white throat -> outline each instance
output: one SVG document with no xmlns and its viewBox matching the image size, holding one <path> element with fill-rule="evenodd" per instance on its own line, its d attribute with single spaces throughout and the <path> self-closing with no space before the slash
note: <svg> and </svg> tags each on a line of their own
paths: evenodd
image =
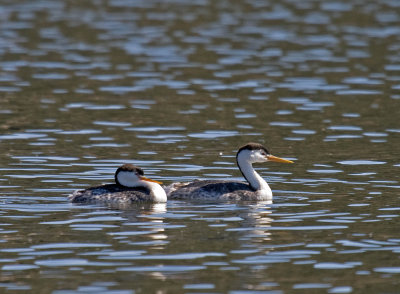
<svg viewBox="0 0 400 294">
<path fill-rule="evenodd" d="M 255 171 L 252 165 L 253 161 L 249 150 L 243 150 L 238 154 L 237 159 L 237 163 L 240 170 L 245 178 L 248 182 L 252 189 L 253 189 L 264 198 L 272 198 L 272 192 L 269 186 L 265 180 Z"/>
<path fill-rule="evenodd" d="M 118 175 L 118 182 L 123 186 L 131 188 L 138 187 L 142 187 L 147 188 L 150 192 L 150 196 L 152 201 L 157 202 L 165 202 L 167 201 L 167 197 L 165 192 L 163 188 L 158 184 L 153 182 L 146 181 L 139 178 L 135 173 L 122 171 Z"/>
<path fill-rule="evenodd" d="M 140 181 L 140 186 L 145 187 L 149 189 L 151 198 L 152 198 L 152 201 L 157 202 L 167 202 L 167 196 L 165 190 L 158 184 L 153 182 L 143 181 L 144 180 Z"/>
</svg>

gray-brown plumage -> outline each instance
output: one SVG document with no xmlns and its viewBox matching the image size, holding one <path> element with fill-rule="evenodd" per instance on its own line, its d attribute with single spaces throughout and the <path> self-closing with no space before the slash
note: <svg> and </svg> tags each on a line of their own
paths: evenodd
<svg viewBox="0 0 400 294">
<path fill-rule="evenodd" d="M 287 160 L 271 155 L 265 147 L 260 144 L 254 143 L 248 143 L 239 149 L 236 156 L 237 165 L 247 182 L 232 181 L 210 180 L 201 181 L 197 180 L 190 183 L 175 183 L 165 188 L 167 193 L 168 199 L 182 200 L 186 199 L 195 200 L 272 200 L 272 192 L 266 181 L 253 169 L 252 164 L 258 162 L 274 161 L 279 162 L 292 163 L 292 161 Z"/>
<path fill-rule="evenodd" d="M 90 188 L 83 190 L 78 190 L 69 196 L 70 201 L 74 203 L 125 203 L 123 204 L 141 202 L 166 202 L 167 198 L 164 190 L 159 184 L 159 182 L 151 180 L 145 177 L 142 169 L 130 164 L 125 164 L 119 167 L 115 173 L 115 180 L 116 184 L 108 184 Z"/>
</svg>

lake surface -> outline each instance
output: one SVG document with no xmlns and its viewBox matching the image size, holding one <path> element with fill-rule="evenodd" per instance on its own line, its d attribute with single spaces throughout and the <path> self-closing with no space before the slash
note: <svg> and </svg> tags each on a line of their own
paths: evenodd
<svg viewBox="0 0 400 294">
<path fill-rule="evenodd" d="M 400 293 L 400 2 L 396 0 L 304 1 L 206 1 L 129 1 L 125 0 L 87 1 L 15 1 L 2 1 L 0 8 L 0 272 L 0 292 L 21 293 L 232 293 Z M 76 189 L 112 182 L 115 169 L 122 163 L 133 163 L 143 168 L 147 176 L 166 183 L 199 179 L 243 179 L 235 164 L 236 149 L 248 142 L 261 142 L 275 155 L 296 161 L 291 165 L 271 163 L 257 165 L 257 170 L 269 182 L 274 194 L 274 203 L 207 203 L 172 201 L 164 204 L 109 207 L 98 205 L 71 205 L 66 196 Z"/>
</svg>

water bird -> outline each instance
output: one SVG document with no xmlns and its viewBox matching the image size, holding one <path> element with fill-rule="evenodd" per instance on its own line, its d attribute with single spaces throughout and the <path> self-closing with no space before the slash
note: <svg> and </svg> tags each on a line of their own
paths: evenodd
<svg viewBox="0 0 400 294">
<path fill-rule="evenodd" d="M 141 202 L 149 202 L 162 203 L 167 201 L 167 197 L 165 192 L 161 185 L 162 183 L 145 177 L 142 169 L 131 164 L 124 164 L 117 169 L 115 173 L 115 184 L 107 184 L 82 190 L 78 190 L 69 196 L 69 200 L 74 203 L 98 203 L 123 204 Z"/>
<path fill-rule="evenodd" d="M 293 161 L 288 160 L 271 155 L 269 151 L 262 145 L 257 143 L 249 143 L 239 148 L 236 157 L 236 161 L 240 171 L 247 182 L 214 180 L 198 180 L 188 183 L 174 183 L 165 188 L 169 200 L 183 200 L 187 199 L 196 200 L 253 200 L 262 201 L 266 200 L 271 201 L 273 196 L 270 188 L 266 181 L 255 171 L 252 165 L 254 163 L 261 163 L 271 161 L 285 163 L 293 163 Z"/>
</svg>

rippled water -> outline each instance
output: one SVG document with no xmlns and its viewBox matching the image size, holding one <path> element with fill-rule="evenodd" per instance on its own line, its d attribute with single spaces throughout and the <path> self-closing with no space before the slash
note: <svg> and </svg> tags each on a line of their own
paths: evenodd
<svg viewBox="0 0 400 294">
<path fill-rule="evenodd" d="M 17 1 L 3 1 L 0 7 L 0 217 L 0 291 L 39 293 L 341 293 L 398 293 L 400 288 L 400 199 L 399 195 L 400 141 L 400 6 L 397 0 L 371 1 L 206 1 L 132 1 L 120 0 L 72 2 L 68 1 Z M 76 205 L 69 204 L 65 196 L 77 189 L 112 181 L 114 171 L 121 163 L 130 162 L 142 167 L 147 175 L 167 183 L 197 179 L 242 178 L 235 165 L 235 153 L 238 147 L 250 141 L 264 143 L 274 155 L 294 160 L 294 165 L 266 164 L 256 167 L 270 184 L 275 196 L 273 203 L 197 203 L 171 201 L 166 204 L 113 207 Z"/>
</svg>

